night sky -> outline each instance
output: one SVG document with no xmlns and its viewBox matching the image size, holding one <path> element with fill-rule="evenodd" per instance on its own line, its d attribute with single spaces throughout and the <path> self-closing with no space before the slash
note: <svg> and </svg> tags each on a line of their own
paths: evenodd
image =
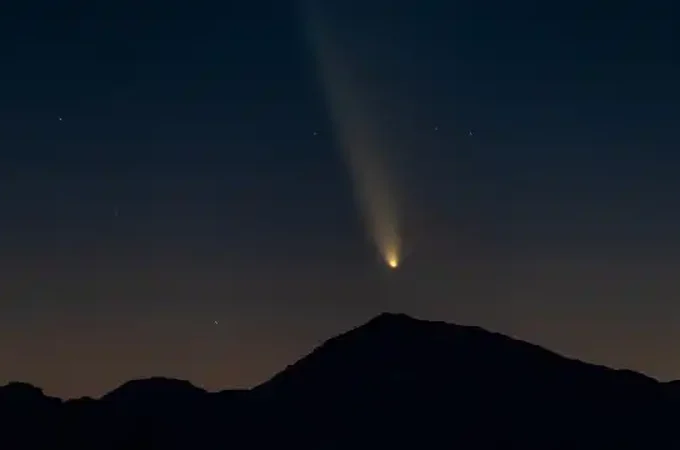
<svg viewBox="0 0 680 450">
<path fill-rule="evenodd" d="M 397 271 L 387 269 L 365 229 L 318 70 L 318 53 L 310 46 L 305 6 L 287 0 L 237 1 L 16 1 L 0 6 L 0 381 L 25 380 L 61 397 L 98 396 L 129 379 L 159 375 L 188 379 L 209 390 L 253 386 L 304 355 L 320 342 L 385 310 L 491 328 L 588 361 L 639 370 L 662 379 L 680 378 L 680 238 L 680 83 L 680 16 L 674 1 L 598 2 L 325 0 L 324 24 L 347 56 L 367 98 L 366 126 L 381 124 L 383 165 L 394 181 L 392 194 L 399 206 L 406 255 Z"/>
</svg>

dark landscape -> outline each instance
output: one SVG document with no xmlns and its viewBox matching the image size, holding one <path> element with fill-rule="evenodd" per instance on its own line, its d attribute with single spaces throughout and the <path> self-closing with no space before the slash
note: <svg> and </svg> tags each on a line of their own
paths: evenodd
<svg viewBox="0 0 680 450">
<path fill-rule="evenodd" d="M 209 393 L 185 381 L 162 378 L 130 381 L 97 400 L 88 398 L 67 401 L 45 396 L 39 388 L 18 382 L 0 388 L 1 448 L 131 449 L 136 448 L 180 449 L 225 448 L 356 449 L 371 448 L 562 449 L 679 448 L 680 387 L 676 382 L 664 383 L 631 371 L 611 369 L 566 358 L 537 346 L 478 328 L 415 319 L 405 315 L 385 313 L 354 329 L 328 341 L 263 384 L 248 390 Z"/>
</svg>

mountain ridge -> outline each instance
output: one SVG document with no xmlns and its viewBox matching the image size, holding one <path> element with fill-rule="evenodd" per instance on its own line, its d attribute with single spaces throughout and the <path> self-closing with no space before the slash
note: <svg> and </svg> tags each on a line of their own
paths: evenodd
<svg viewBox="0 0 680 450">
<path fill-rule="evenodd" d="M 6 433 L 27 446 L 65 444 L 72 448 L 148 448 L 211 448 L 211 442 L 219 439 L 241 448 L 269 448 L 276 444 L 303 448 L 346 448 L 439 448 L 442 444 L 472 448 L 517 448 L 528 449 L 563 448 L 653 448 L 663 442 L 680 443 L 675 425 L 680 417 L 680 381 L 664 383 L 634 371 L 609 368 L 566 357 L 537 345 L 478 327 L 423 320 L 396 313 L 382 313 L 361 325 L 329 339 L 265 382 L 250 389 L 209 392 L 187 381 L 158 377 L 128 381 L 98 399 L 63 400 L 46 396 L 40 389 L 24 383 L 12 383 L 0 388 L 0 423 L 8 425 Z M 42 431 L 27 437 L 11 433 L 31 425 Z"/>
<path fill-rule="evenodd" d="M 385 324 L 389 326 L 435 325 L 469 331 L 489 336 L 493 336 L 543 352 L 547 355 L 578 363 L 645 378 L 662 384 L 677 385 L 680 389 L 680 380 L 660 381 L 653 377 L 638 371 L 624 368 L 615 368 L 591 362 L 586 362 L 574 357 L 569 357 L 540 345 L 529 342 L 519 338 L 488 330 L 482 327 L 471 325 L 463 325 L 437 320 L 431 320 L 416 318 L 405 313 L 383 312 L 363 323 L 328 339 L 299 359 L 265 381 L 250 388 L 240 389 L 224 389 L 216 391 L 209 391 L 194 384 L 188 380 L 157 376 L 132 379 L 124 382 L 118 386 L 96 398 L 92 397 L 64 398 L 45 395 L 43 389 L 30 383 L 19 381 L 11 381 L 0 387 L 0 392 L 7 390 L 20 390 L 26 393 L 31 392 L 35 395 L 39 393 L 45 397 L 65 402 L 83 399 L 100 400 L 109 399 L 114 395 L 131 388 L 135 389 L 139 387 L 150 386 L 155 390 L 162 389 L 162 385 L 174 385 L 178 387 L 182 385 L 188 389 L 208 394 L 227 392 L 236 392 L 251 391 L 269 383 L 288 369 L 300 363 L 324 347 L 337 341 L 356 331 L 360 331 Z"/>
</svg>

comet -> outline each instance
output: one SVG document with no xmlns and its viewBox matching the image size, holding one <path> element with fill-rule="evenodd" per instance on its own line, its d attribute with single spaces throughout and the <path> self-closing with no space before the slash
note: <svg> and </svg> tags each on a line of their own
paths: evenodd
<svg viewBox="0 0 680 450">
<path fill-rule="evenodd" d="M 329 25 L 310 2 L 306 2 L 305 15 L 308 39 L 316 59 L 319 78 L 325 95 L 335 137 L 341 149 L 349 171 L 357 204 L 369 238 L 375 246 L 385 264 L 395 270 L 400 264 L 402 256 L 401 224 L 395 187 L 388 175 L 386 162 L 383 158 L 391 148 L 379 121 L 383 115 L 376 112 L 371 99 L 375 87 L 367 84 L 362 76 L 362 67 L 356 62 L 358 58 L 350 56 L 333 33 Z"/>
</svg>

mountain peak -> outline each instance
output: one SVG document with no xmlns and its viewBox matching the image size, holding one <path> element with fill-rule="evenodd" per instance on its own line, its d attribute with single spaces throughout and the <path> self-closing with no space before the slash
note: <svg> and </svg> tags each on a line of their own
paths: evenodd
<svg viewBox="0 0 680 450">
<path fill-rule="evenodd" d="M 324 390 L 331 386 L 337 394 L 345 389 L 371 390 L 373 385 L 389 383 L 395 377 L 415 383 L 429 384 L 427 377 L 439 379 L 446 376 L 462 376 L 472 364 L 488 369 L 481 361 L 502 358 L 508 346 L 513 354 L 526 353 L 526 348 L 539 349 L 537 353 L 557 356 L 546 350 L 480 328 L 418 319 L 402 313 L 384 312 L 352 330 L 330 339 L 303 358 L 259 387 L 264 391 L 296 389 Z M 502 365 L 503 361 L 495 361 L 492 368 Z"/>
<path fill-rule="evenodd" d="M 20 382 L 10 382 L 4 386 L 0 386 L 0 399 L 2 402 L 15 401 L 44 401 L 48 398 L 41 389 L 28 383 Z"/>
<path fill-rule="evenodd" d="M 308 355 L 256 388 L 262 392 L 274 392 L 320 399 L 321 392 L 342 398 L 351 395 L 370 396 L 382 389 L 390 389 L 395 392 L 411 389 L 411 386 L 422 386 L 422 391 L 438 392 L 438 396 L 448 391 L 452 398 L 463 393 L 455 390 L 463 386 L 476 384 L 495 387 L 490 392 L 519 384 L 526 385 L 548 379 L 561 389 L 572 384 L 571 376 L 579 377 L 581 373 L 593 374 L 593 380 L 609 378 L 614 370 L 570 359 L 539 346 L 478 327 L 417 319 L 404 314 L 386 312 L 378 315 L 364 324 L 325 342 Z M 618 379 L 645 381 L 642 375 L 619 377 Z"/>
<path fill-rule="evenodd" d="M 23 382 L 9 382 L 4 386 L 0 386 L 3 391 L 26 395 L 38 396 L 40 397 L 44 395 L 42 389 L 35 386 L 31 384 Z"/>
<path fill-rule="evenodd" d="M 400 321 L 402 322 L 407 321 L 418 321 L 418 320 L 404 313 L 386 312 L 382 312 L 368 322 L 379 321 L 393 321 L 391 322 Z"/>
<path fill-rule="evenodd" d="M 127 382 L 105 395 L 102 399 L 127 402 L 145 398 L 151 401 L 163 397 L 187 397 L 206 393 L 206 391 L 194 385 L 188 381 L 162 377 L 151 377 L 151 378 L 131 380 Z"/>
<path fill-rule="evenodd" d="M 358 327 L 359 328 L 370 326 L 397 326 L 395 327 L 413 325 L 424 321 L 413 317 L 403 313 L 383 312 L 369 320 L 365 324 Z"/>
</svg>

